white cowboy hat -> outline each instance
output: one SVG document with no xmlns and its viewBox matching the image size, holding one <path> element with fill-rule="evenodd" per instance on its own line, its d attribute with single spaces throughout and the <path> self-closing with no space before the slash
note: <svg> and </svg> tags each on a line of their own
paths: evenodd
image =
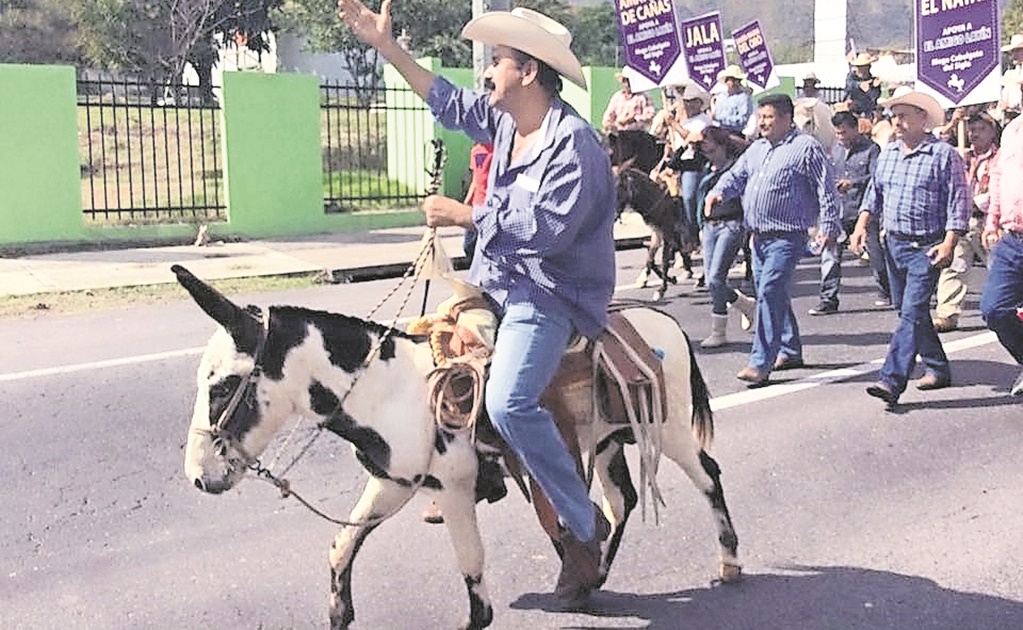
<svg viewBox="0 0 1023 630">
<path fill-rule="evenodd" d="M 568 80 L 585 89 L 587 85 L 580 62 L 570 48 L 572 37 L 568 30 L 558 22 L 538 12 L 525 8 L 517 7 L 509 12 L 501 11 L 487 12 L 472 19 L 462 30 L 461 34 L 464 38 L 490 45 L 501 45 L 516 49 L 544 62 Z"/>
<path fill-rule="evenodd" d="M 1011 52 L 1015 50 L 1023 48 L 1023 34 L 1013 34 L 1010 39 L 1010 43 L 1000 48 L 1004 52 Z"/>
<path fill-rule="evenodd" d="M 819 85 L 820 81 L 814 72 L 809 72 L 802 79 L 803 83 L 811 82 Z"/>
<path fill-rule="evenodd" d="M 849 63 L 853 66 L 868 66 L 874 63 L 875 59 L 869 54 L 865 52 L 861 52 L 851 59 Z"/>
<path fill-rule="evenodd" d="M 702 109 L 707 109 L 710 105 L 710 95 L 705 90 L 694 84 L 687 84 L 681 94 L 681 98 L 683 101 L 690 100 L 700 100 L 701 102 Z"/>
<path fill-rule="evenodd" d="M 722 81 L 727 78 L 732 78 L 740 81 L 746 78 L 746 75 L 738 65 L 733 64 L 728 66 L 718 74 L 718 81 Z"/>
<path fill-rule="evenodd" d="M 900 86 L 889 99 L 879 100 L 877 104 L 887 108 L 899 105 L 908 105 L 923 111 L 927 114 L 927 126 L 932 129 L 945 124 L 945 112 L 939 103 L 931 96 L 914 90 L 907 86 Z"/>
</svg>

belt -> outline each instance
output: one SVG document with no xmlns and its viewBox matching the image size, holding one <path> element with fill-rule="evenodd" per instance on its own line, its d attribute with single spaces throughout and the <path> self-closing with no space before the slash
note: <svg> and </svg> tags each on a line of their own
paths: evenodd
<svg viewBox="0 0 1023 630">
<path fill-rule="evenodd" d="M 943 240 L 945 236 L 944 232 L 920 235 L 907 234 L 888 232 L 886 235 L 887 238 L 891 238 L 900 241 L 909 242 L 918 244 L 931 243 L 937 242 Z"/>
<path fill-rule="evenodd" d="M 763 231 L 753 230 L 752 235 L 756 238 L 781 238 L 790 236 L 803 234 L 803 231 L 789 231 L 779 230 Z"/>
</svg>

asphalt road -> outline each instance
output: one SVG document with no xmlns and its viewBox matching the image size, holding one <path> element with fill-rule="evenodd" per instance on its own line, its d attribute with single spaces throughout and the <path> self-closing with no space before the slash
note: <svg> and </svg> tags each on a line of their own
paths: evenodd
<svg viewBox="0 0 1023 630">
<path fill-rule="evenodd" d="M 934 392 L 907 391 L 899 413 L 888 413 L 862 390 L 873 380 L 896 316 L 873 307 L 867 270 L 849 263 L 841 313 L 821 318 L 800 315 L 808 368 L 785 373 L 770 387 L 749 391 L 734 377 L 749 351 L 749 340 L 734 321 L 730 333 L 739 343 L 697 357 L 715 400 L 717 437 L 712 452 L 723 468 L 726 497 L 737 529 L 747 577 L 736 586 L 712 586 L 716 568 L 714 532 L 707 504 L 675 467 L 662 466 L 661 486 L 669 500 L 658 525 L 634 518 L 605 590 L 595 596 L 591 615 L 545 612 L 559 565 L 525 502 L 518 495 L 480 509 L 496 628 L 865 628 L 1023 628 L 1023 467 L 1019 456 L 1023 406 L 1005 393 L 1018 370 L 978 319 L 975 296 L 960 331 L 943 336 L 953 362 L 955 388 Z M 326 557 L 334 527 L 252 479 L 223 496 L 204 496 L 188 484 L 180 470 L 199 354 L 214 325 L 192 302 L 183 300 L 128 310 L 0 321 L 0 397 L 1 561 L 0 626 L 7 628 L 301 628 L 326 625 L 328 567 Z M 358 628 L 451 628 L 467 615 L 466 599 L 445 529 L 418 522 L 423 497 L 371 535 L 356 561 L 353 583 Z M 346 446 L 333 438 L 319 441 L 291 477 L 294 485 L 332 511 L 343 515 L 358 496 L 365 476 Z M 394 283 L 386 281 L 236 298 L 263 305 L 287 303 L 363 315 Z M 671 289 L 664 305 L 698 341 L 709 332 L 708 296 L 680 285 Z M 815 303 L 817 269 L 808 259 L 799 268 L 796 307 L 801 314 Z M 639 251 L 620 253 L 620 282 L 636 276 Z M 652 290 L 623 290 L 620 297 L 649 299 Z"/>
</svg>

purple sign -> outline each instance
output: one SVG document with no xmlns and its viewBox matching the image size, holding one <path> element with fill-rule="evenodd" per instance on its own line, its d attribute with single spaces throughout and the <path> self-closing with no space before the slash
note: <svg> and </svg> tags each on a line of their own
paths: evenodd
<svg viewBox="0 0 1023 630">
<path fill-rule="evenodd" d="M 717 81 L 717 74 L 725 68 L 726 61 L 723 43 L 720 15 L 717 11 L 683 21 L 681 25 L 682 35 L 682 46 L 690 79 L 709 92 Z"/>
<path fill-rule="evenodd" d="M 768 81 L 773 70 L 773 64 L 768 47 L 758 20 L 756 20 L 732 32 L 732 34 L 739 57 L 740 64 L 747 74 L 747 81 L 763 89 L 767 88 Z"/>
<path fill-rule="evenodd" d="M 617 21 L 627 65 L 657 85 L 661 85 L 665 75 L 678 59 L 681 53 L 678 32 L 678 25 L 671 0 L 615 0 Z"/>
<path fill-rule="evenodd" d="M 917 71 L 919 80 L 957 105 L 992 72 L 1000 66 L 998 3 L 993 0 L 974 0 L 970 2 L 942 0 L 918 0 L 916 18 Z"/>
</svg>

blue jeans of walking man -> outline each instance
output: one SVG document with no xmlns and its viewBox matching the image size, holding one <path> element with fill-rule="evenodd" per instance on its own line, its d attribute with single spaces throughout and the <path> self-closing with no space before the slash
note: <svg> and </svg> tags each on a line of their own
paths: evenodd
<svg viewBox="0 0 1023 630">
<path fill-rule="evenodd" d="M 539 405 L 540 398 L 554 377 L 574 330 L 570 320 L 555 314 L 543 312 L 529 304 L 510 304 L 497 331 L 495 347 L 485 394 L 487 410 L 498 432 L 520 456 L 526 469 L 543 490 L 565 525 L 580 541 L 592 540 L 595 534 L 594 510 L 584 483 L 577 473 L 576 465 L 549 412 Z"/>
<path fill-rule="evenodd" d="M 926 371 L 942 381 L 951 380 L 949 363 L 930 317 L 930 299 L 936 288 L 940 269 L 932 265 L 925 252 L 942 241 L 944 234 L 933 239 L 907 240 L 892 238 L 886 239 L 888 272 L 893 305 L 899 315 L 899 322 L 893 334 L 885 361 L 880 373 L 880 380 L 897 395 L 905 391 L 910 376 L 913 372 L 918 354 L 924 362 Z"/>
<path fill-rule="evenodd" d="M 1000 342 L 1019 364 L 1023 366 L 1023 323 L 1016 314 L 1016 309 L 1023 304 L 1023 235 L 1011 232 L 1006 232 L 990 252 L 989 259 L 990 268 L 980 301 L 980 309 L 989 328 L 995 332 Z"/>
<path fill-rule="evenodd" d="M 749 365 L 763 372 L 770 372 L 779 356 L 802 360 L 802 346 L 797 322 L 791 305 L 791 295 L 795 268 L 806 247 L 806 232 L 786 232 L 767 236 L 754 235 L 752 247 L 754 280 L 757 298 L 756 325 Z"/>
</svg>

